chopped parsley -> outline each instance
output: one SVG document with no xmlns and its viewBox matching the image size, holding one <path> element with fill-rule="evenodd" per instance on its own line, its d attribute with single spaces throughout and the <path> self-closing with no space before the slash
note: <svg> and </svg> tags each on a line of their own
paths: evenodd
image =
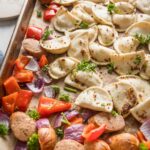
<svg viewBox="0 0 150 150">
<path fill-rule="evenodd" d="M 148 148 L 144 143 L 140 143 L 139 148 L 139 150 L 148 150 Z"/>
<path fill-rule="evenodd" d="M 141 62 L 142 61 L 141 56 L 137 55 L 134 61 L 134 64 L 139 65 Z"/>
<path fill-rule="evenodd" d="M 69 87 L 64 87 L 64 90 L 69 91 L 67 92 L 77 93 L 77 90 Z"/>
<path fill-rule="evenodd" d="M 115 118 L 118 114 L 115 110 L 112 110 L 111 113 Z"/>
<path fill-rule="evenodd" d="M 34 133 L 35 134 L 32 134 L 27 143 L 27 146 L 29 150 L 39 150 L 39 143 L 38 138 L 38 134 Z"/>
<path fill-rule="evenodd" d="M 61 114 L 63 118 L 62 118 L 61 122 L 65 124 L 70 125 L 71 124 L 66 117 L 66 115 L 62 112 Z"/>
<path fill-rule="evenodd" d="M 58 137 L 60 137 L 62 139 L 64 136 L 64 132 L 62 128 L 56 128 L 55 131 Z"/>
<path fill-rule="evenodd" d="M 150 43 L 150 33 L 149 35 L 139 34 L 141 33 L 137 33 L 136 32 L 135 37 L 140 43 L 140 44 L 145 45 Z"/>
<path fill-rule="evenodd" d="M 60 90 L 59 86 L 55 85 L 51 85 L 52 89 L 54 90 L 56 94 L 59 94 Z"/>
<path fill-rule="evenodd" d="M 43 41 L 48 39 L 49 37 L 53 32 L 53 31 L 48 28 L 46 28 L 42 37 L 42 39 Z"/>
<path fill-rule="evenodd" d="M 49 68 L 49 65 L 47 64 L 43 66 L 41 70 L 44 72 L 47 72 Z"/>
<path fill-rule="evenodd" d="M 37 17 L 40 18 L 42 17 L 42 12 L 38 10 L 37 11 Z"/>
<path fill-rule="evenodd" d="M 27 113 L 27 114 L 29 117 L 35 119 L 33 120 L 38 120 L 40 117 L 39 112 L 38 114 L 37 110 L 33 109 L 34 110 L 29 110 Z"/>
<path fill-rule="evenodd" d="M 82 59 L 81 64 L 80 62 L 77 66 L 77 71 L 81 71 L 92 72 L 90 71 L 95 72 L 95 70 L 97 66 L 97 65 L 89 61 L 83 60 Z"/>
<path fill-rule="evenodd" d="M 89 28 L 89 24 L 87 22 L 83 22 L 83 20 L 80 24 L 80 27 L 83 29 L 85 29 Z"/>
<path fill-rule="evenodd" d="M 114 63 L 110 63 L 107 65 L 108 73 L 111 74 L 112 74 L 112 73 L 115 69 Z"/>
<path fill-rule="evenodd" d="M 59 100 L 66 101 L 64 102 L 69 102 L 70 100 L 70 96 L 67 94 L 64 93 L 59 95 Z"/>
<path fill-rule="evenodd" d="M 115 5 L 114 3 L 110 3 L 107 5 L 107 9 L 109 13 L 110 11 L 110 14 L 114 13 L 118 13 L 119 10 L 118 9 Z"/>
<path fill-rule="evenodd" d="M 8 128 L 5 124 L 1 123 L 0 126 L 0 136 L 4 136 L 8 134 L 9 129 Z"/>
</svg>

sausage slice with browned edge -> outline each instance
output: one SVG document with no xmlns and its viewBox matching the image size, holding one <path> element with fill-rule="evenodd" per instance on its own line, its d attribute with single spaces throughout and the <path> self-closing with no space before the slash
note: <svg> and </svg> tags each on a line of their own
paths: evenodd
<svg viewBox="0 0 150 150">
<path fill-rule="evenodd" d="M 95 124 L 99 126 L 103 125 L 101 124 L 106 124 L 106 132 L 111 132 L 118 131 L 124 128 L 125 126 L 125 122 L 122 116 L 118 114 L 117 115 L 113 115 L 110 113 L 105 112 L 101 112 L 97 114 L 90 118 L 88 122 L 94 123 Z"/>
<path fill-rule="evenodd" d="M 24 39 L 22 43 L 23 48 L 27 51 L 32 55 L 38 57 L 43 53 L 42 48 L 41 48 L 38 40 L 29 38 L 28 39 Z"/>
<path fill-rule="evenodd" d="M 16 112 L 12 114 L 10 118 L 10 125 L 13 132 L 16 138 L 21 141 L 27 141 L 30 136 L 36 131 L 36 125 L 35 121 L 26 114 L 22 112 Z"/>
<path fill-rule="evenodd" d="M 55 150 L 84 150 L 84 146 L 81 144 L 73 140 L 72 140 L 66 139 L 68 140 L 62 140 L 57 143 L 54 149 Z"/>
</svg>

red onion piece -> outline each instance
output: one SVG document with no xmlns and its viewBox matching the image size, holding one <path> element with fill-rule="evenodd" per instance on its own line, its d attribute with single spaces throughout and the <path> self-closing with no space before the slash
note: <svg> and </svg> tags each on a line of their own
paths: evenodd
<svg viewBox="0 0 150 150">
<path fill-rule="evenodd" d="M 17 141 L 15 148 L 15 150 L 27 150 L 27 143 L 25 142 Z"/>
<path fill-rule="evenodd" d="M 84 125 L 82 124 L 75 124 L 71 126 L 70 126 L 64 130 L 64 139 L 71 139 L 81 143 L 83 143 L 84 140 L 82 136 L 83 131 L 84 127 Z"/>
<path fill-rule="evenodd" d="M 38 62 L 33 58 L 31 58 L 29 62 L 25 67 L 25 69 L 30 70 L 34 72 L 38 71 L 40 68 Z"/>
<path fill-rule="evenodd" d="M 143 134 L 147 140 L 150 140 L 150 119 L 146 121 L 141 125 L 140 129 Z"/>
<path fill-rule="evenodd" d="M 0 124 L 4 124 L 9 130 L 10 123 L 10 120 L 8 116 L 4 113 L 1 111 L 0 114 Z"/>
<path fill-rule="evenodd" d="M 45 96 L 51 98 L 55 98 L 56 95 L 54 89 L 50 86 L 45 86 L 44 88 L 44 92 Z"/>
<path fill-rule="evenodd" d="M 58 114 L 55 119 L 54 122 L 54 126 L 53 124 L 54 128 L 57 128 L 61 126 L 62 124 L 62 118 L 63 118 L 61 114 Z"/>
<path fill-rule="evenodd" d="M 44 127 L 49 127 L 50 125 L 50 123 L 48 119 L 47 118 L 43 118 L 36 121 L 36 128 L 38 129 Z"/>
<path fill-rule="evenodd" d="M 32 80 L 34 81 L 30 83 L 26 83 L 26 86 L 34 93 L 41 93 L 43 90 L 44 86 L 44 82 L 42 78 L 37 78 L 39 79 Z"/>
</svg>

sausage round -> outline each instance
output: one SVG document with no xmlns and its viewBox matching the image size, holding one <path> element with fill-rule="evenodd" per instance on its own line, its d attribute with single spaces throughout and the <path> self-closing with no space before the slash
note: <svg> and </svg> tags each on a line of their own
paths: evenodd
<svg viewBox="0 0 150 150">
<path fill-rule="evenodd" d="M 137 138 L 133 135 L 128 133 L 124 133 L 116 135 L 115 135 L 109 138 L 108 141 L 109 147 L 110 145 L 111 150 L 139 150 L 139 142 Z"/>
<path fill-rule="evenodd" d="M 54 149 L 55 150 L 84 150 L 84 146 L 81 144 L 73 140 L 72 140 L 66 139 L 68 140 L 62 140 L 57 143 Z"/>
<path fill-rule="evenodd" d="M 99 113 L 95 115 L 89 119 L 89 122 L 91 122 L 99 126 L 103 125 L 101 124 L 106 124 L 106 132 L 112 132 L 120 130 L 124 128 L 125 126 L 125 122 L 122 116 L 120 115 L 113 116 L 111 113 L 104 112 L 100 112 L 102 113 Z"/>
<path fill-rule="evenodd" d="M 40 46 L 39 41 L 34 39 L 28 38 L 29 39 L 24 39 L 22 43 L 23 48 L 27 51 L 32 55 L 38 57 L 43 53 L 42 48 Z"/>
<path fill-rule="evenodd" d="M 30 136 L 36 131 L 36 124 L 34 120 L 24 113 L 22 112 L 16 112 L 12 114 L 10 118 L 10 125 L 13 132 L 16 138 L 20 140 L 21 141 L 27 141 Z"/>
<path fill-rule="evenodd" d="M 85 150 L 110 150 L 110 149 L 109 145 L 105 142 L 101 140 L 96 140 L 98 141 L 87 143 L 85 143 L 84 146 Z"/>
</svg>

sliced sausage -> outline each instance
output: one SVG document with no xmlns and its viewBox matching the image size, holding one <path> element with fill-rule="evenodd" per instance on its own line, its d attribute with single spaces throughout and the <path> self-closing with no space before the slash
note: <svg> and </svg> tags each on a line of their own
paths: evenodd
<svg viewBox="0 0 150 150">
<path fill-rule="evenodd" d="M 22 112 L 16 112 L 12 114 L 10 118 L 10 122 L 11 128 L 16 138 L 20 140 L 21 141 L 27 141 L 30 136 L 36 131 L 36 124 L 34 120 L 24 113 Z"/>
<path fill-rule="evenodd" d="M 28 38 L 29 39 L 24 39 L 22 43 L 23 48 L 27 51 L 32 55 L 38 57 L 43 53 L 42 48 L 40 46 L 39 41 L 34 39 Z"/>
<path fill-rule="evenodd" d="M 54 147 L 56 143 L 57 139 L 57 137 L 55 131 L 52 127 L 47 127 L 49 128 L 44 127 L 46 128 L 40 128 L 38 131 L 39 142 L 40 144 L 41 150 L 52 150 Z"/>
<path fill-rule="evenodd" d="M 139 150 L 139 142 L 137 138 L 133 135 L 128 133 L 124 133 L 116 135 L 115 135 L 109 138 L 108 141 L 107 141 L 111 149 L 112 150 Z"/>
<path fill-rule="evenodd" d="M 89 119 L 89 122 L 91 122 L 99 126 L 103 125 L 101 124 L 106 124 L 106 132 L 112 132 L 120 130 L 124 128 L 125 126 L 125 122 L 122 116 L 120 115 L 115 115 L 115 116 L 110 113 L 104 112 L 100 112 L 102 113 L 99 113 L 95 115 Z"/>
<path fill-rule="evenodd" d="M 55 150 L 84 150 L 84 146 L 81 144 L 73 140 L 68 140 L 70 139 L 66 140 L 62 140 L 57 143 L 54 149 Z"/>
<path fill-rule="evenodd" d="M 110 149 L 109 145 L 105 142 L 101 140 L 96 140 L 98 141 L 87 143 L 85 143 L 84 146 L 85 150 L 110 150 Z"/>
</svg>

